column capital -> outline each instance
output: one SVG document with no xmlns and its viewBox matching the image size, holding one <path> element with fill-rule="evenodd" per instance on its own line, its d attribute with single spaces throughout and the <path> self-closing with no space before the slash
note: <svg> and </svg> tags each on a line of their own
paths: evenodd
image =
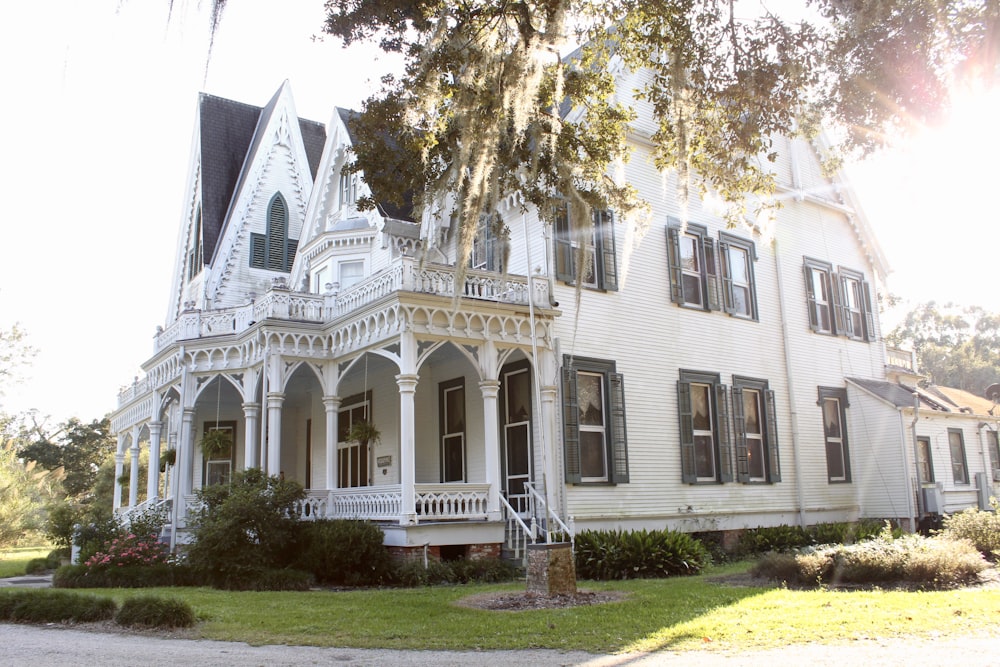
<svg viewBox="0 0 1000 667">
<path fill-rule="evenodd" d="M 267 392 L 267 403 L 269 408 L 281 407 L 285 398 L 285 393 L 281 392 Z"/>
<path fill-rule="evenodd" d="M 244 412 L 244 416 L 255 416 L 260 413 L 261 406 L 258 402 L 244 402 L 241 406 Z"/>
<path fill-rule="evenodd" d="M 414 393 L 420 377 L 416 374 L 400 374 L 395 376 L 399 389 L 401 393 Z"/>
<path fill-rule="evenodd" d="M 125 454 L 123 452 L 119 452 L 114 455 L 116 465 L 124 465 L 125 458 Z"/>
<path fill-rule="evenodd" d="M 479 382 L 479 386 L 484 398 L 495 398 L 499 395 L 500 381 L 491 379 Z"/>
<path fill-rule="evenodd" d="M 543 399 L 554 400 L 558 393 L 558 387 L 555 385 L 544 385 L 540 387 L 540 394 Z"/>
<path fill-rule="evenodd" d="M 329 410 L 338 408 L 341 404 L 342 400 L 340 396 L 328 395 L 324 395 L 321 400 L 324 406 Z"/>
</svg>

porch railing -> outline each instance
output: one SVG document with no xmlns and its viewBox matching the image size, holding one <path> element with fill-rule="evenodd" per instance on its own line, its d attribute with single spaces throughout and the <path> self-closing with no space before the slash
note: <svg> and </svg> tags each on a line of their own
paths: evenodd
<svg viewBox="0 0 1000 667">
<path fill-rule="evenodd" d="M 534 518 L 530 519 L 531 523 L 530 528 L 520 516 L 518 512 L 508 501 L 505 497 L 500 496 L 501 512 L 506 525 L 505 530 L 505 546 L 513 558 L 525 562 L 527 557 L 527 545 L 536 543 L 537 524 Z"/>
<path fill-rule="evenodd" d="M 416 510 L 418 520 L 487 519 L 489 484 L 415 484 Z"/>
<path fill-rule="evenodd" d="M 131 525 L 132 518 L 148 511 L 153 511 L 162 512 L 169 523 L 170 513 L 172 506 L 172 500 L 169 498 L 162 498 L 158 497 L 148 499 L 134 506 L 121 508 L 119 510 L 118 516 L 119 520 L 122 525 Z"/>
<path fill-rule="evenodd" d="M 568 539 L 572 548 L 575 544 L 575 528 L 572 516 L 565 523 L 548 504 L 546 498 L 529 482 L 525 482 L 524 486 L 529 493 L 532 519 L 536 517 L 540 519 L 545 536 L 545 542 L 555 542 L 556 533 L 561 532 Z M 558 530 L 552 529 L 553 524 Z"/>
</svg>

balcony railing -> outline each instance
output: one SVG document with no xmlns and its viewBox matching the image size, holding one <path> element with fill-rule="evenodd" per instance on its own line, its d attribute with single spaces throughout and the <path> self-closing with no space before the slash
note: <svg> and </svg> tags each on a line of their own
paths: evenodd
<svg viewBox="0 0 1000 667">
<path fill-rule="evenodd" d="M 916 365 L 915 354 L 911 351 L 886 347 L 886 363 L 892 366 L 905 369 L 911 371 L 916 372 Z"/>
<path fill-rule="evenodd" d="M 296 504 L 296 514 L 302 520 L 313 520 L 325 518 L 351 519 L 377 521 L 399 521 L 402 516 L 403 496 L 400 484 L 332 490 L 310 490 L 305 499 Z M 416 484 L 414 490 L 417 521 L 468 520 L 481 520 L 487 518 L 487 508 L 489 484 Z"/>
</svg>

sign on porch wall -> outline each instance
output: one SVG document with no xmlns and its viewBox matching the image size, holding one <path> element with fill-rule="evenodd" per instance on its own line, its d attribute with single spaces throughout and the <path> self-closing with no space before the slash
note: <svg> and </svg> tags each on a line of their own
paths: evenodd
<svg viewBox="0 0 1000 667">
<path fill-rule="evenodd" d="M 377 467 L 386 467 L 391 466 L 391 460 L 392 458 L 390 454 L 385 456 L 381 456 L 377 457 Z"/>
</svg>

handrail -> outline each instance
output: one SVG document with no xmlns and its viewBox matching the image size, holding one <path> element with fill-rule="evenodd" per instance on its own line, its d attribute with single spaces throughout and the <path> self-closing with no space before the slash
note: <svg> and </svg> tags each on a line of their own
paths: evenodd
<svg viewBox="0 0 1000 667">
<path fill-rule="evenodd" d="M 575 547 L 575 535 L 573 529 L 562 520 L 548 505 L 547 501 L 534 487 L 531 482 L 525 482 L 524 487 L 536 502 L 539 502 L 544 509 L 544 515 L 546 519 L 551 518 L 565 534 L 569 536 L 571 548 Z M 544 530 L 546 534 L 546 542 L 552 542 L 553 531 L 548 528 L 548 521 L 546 521 Z"/>
<path fill-rule="evenodd" d="M 521 518 L 518 513 L 509 503 L 506 498 L 501 495 L 499 498 L 502 512 L 506 517 L 507 527 L 505 539 L 508 548 L 512 551 L 515 558 L 521 559 L 523 564 L 527 565 L 527 544 L 535 544 L 537 534 L 536 521 L 532 516 L 530 529 Z"/>
<path fill-rule="evenodd" d="M 523 532 L 531 538 L 531 542 L 534 543 L 536 537 L 534 528 L 529 528 L 520 517 L 516 510 L 510 505 L 506 498 L 501 495 L 499 498 L 502 506 L 506 509 L 507 514 L 509 518 L 514 520 L 521 528 Z"/>
</svg>

